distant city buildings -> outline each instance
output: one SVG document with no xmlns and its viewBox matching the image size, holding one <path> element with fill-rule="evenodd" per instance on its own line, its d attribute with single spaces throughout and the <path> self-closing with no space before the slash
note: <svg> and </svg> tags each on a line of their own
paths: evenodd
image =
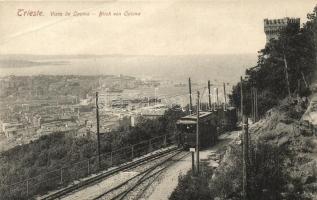
<svg viewBox="0 0 317 200">
<path fill-rule="evenodd" d="M 297 27 L 299 31 L 300 25 L 300 18 L 294 18 L 284 17 L 286 18 L 278 19 L 264 19 L 264 31 L 266 35 L 266 40 L 267 44 L 271 39 L 278 39 L 281 32 L 282 31 L 289 25 L 291 24 Z"/>
<path fill-rule="evenodd" d="M 22 131 L 24 127 L 25 126 L 21 123 L 13 122 L 9 123 L 11 122 L 6 122 L 2 123 L 2 130 L 4 133 L 6 137 L 12 137 L 16 136 L 19 132 L 23 132 Z"/>
<path fill-rule="evenodd" d="M 67 75 L 63 76 L 43 75 L 37 76 L 12 76 L 0 77 L 0 134 L 4 135 L 11 141 L 19 141 L 24 144 L 23 138 L 35 139 L 43 135 L 61 132 L 72 134 L 75 137 L 92 136 L 96 136 L 95 92 L 100 90 L 100 132 L 105 133 L 118 128 L 128 129 L 136 124 L 138 116 L 142 116 L 146 118 L 155 118 L 163 115 L 166 108 L 157 106 L 162 101 L 157 98 L 155 88 L 160 85 L 160 81 L 148 79 L 144 80 L 129 76 L 119 75 L 85 76 Z M 155 92 L 155 95 L 141 96 L 138 94 L 144 89 Z"/>
</svg>

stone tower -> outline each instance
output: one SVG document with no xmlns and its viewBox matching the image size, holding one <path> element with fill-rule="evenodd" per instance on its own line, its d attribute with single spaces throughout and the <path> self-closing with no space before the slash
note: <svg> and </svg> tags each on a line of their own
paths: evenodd
<svg viewBox="0 0 317 200">
<path fill-rule="evenodd" d="M 284 29 L 285 29 L 288 24 L 293 24 L 299 27 L 298 28 L 299 30 L 300 26 L 300 18 L 292 18 L 284 17 L 286 18 L 278 19 L 264 19 L 264 31 L 266 35 L 266 42 L 268 42 L 272 39 L 278 39 L 280 32 Z"/>
</svg>

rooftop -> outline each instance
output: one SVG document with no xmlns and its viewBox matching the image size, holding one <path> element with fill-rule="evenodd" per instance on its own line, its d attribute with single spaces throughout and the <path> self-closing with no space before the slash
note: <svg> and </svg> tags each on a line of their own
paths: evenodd
<svg viewBox="0 0 317 200">
<path fill-rule="evenodd" d="M 196 124 L 197 118 L 197 114 L 190 114 L 192 115 L 188 115 L 183 117 L 177 121 L 177 124 Z M 204 111 L 199 113 L 199 118 L 200 120 L 205 119 L 209 117 L 211 117 L 211 116 L 213 112 L 208 112 Z"/>
</svg>

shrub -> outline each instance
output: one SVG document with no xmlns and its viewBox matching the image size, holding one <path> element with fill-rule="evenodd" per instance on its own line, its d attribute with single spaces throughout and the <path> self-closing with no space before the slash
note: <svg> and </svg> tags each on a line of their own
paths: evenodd
<svg viewBox="0 0 317 200">
<path fill-rule="evenodd" d="M 190 171 L 185 175 L 180 175 L 179 178 L 179 182 L 177 187 L 173 192 L 168 200 L 208 200 L 213 199 L 213 197 L 209 187 L 209 180 L 211 177 L 212 173 L 211 169 L 206 166 L 201 170 L 201 174 L 196 177 L 192 176 L 192 172 Z"/>
</svg>

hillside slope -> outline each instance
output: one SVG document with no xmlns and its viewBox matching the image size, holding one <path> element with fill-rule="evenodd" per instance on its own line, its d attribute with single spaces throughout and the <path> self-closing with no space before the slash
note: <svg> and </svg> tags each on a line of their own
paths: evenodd
<svg viewBox="0 0 317 200">
<path fill-rule="evenodd" d="M 268 111 L 265 117 L 257 123 L 250 125 L 249 131 L 250 135 L 250 149 L 249 153 L 250 157 L 249 170 L 249 193 L 250 199 L 317 199 L 317 164 L 317 139 L 316 130 L 310 125 L 300 119 L 305 110 L 300 104 L 289 103 L 286 99 L 281 105 Z M 210 183 L 212 191 L 215 195 L 221 199 L 237 199 L 241 198 L 242 183 L 242 165 L 241 138 L 238 138 L 236 142 L 232 144 L 226 153 L 220 165 L 214 173 L 214 175 Z M 229 185 L 228 189 L 218 192 L 217 190 L 225 185 Z"/>
</svg>

